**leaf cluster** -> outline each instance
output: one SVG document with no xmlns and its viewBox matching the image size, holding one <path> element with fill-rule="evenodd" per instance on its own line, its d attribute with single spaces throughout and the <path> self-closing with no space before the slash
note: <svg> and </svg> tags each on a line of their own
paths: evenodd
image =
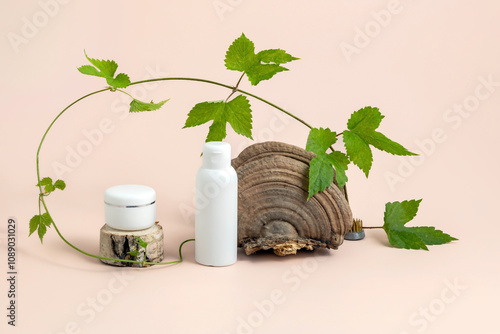
<svg viewBox="0 0 500 334">
<path fill-rule="evenodd" d="M 50 177 L 45 177 L 36 184 L 37 187 L 41 187 L 43 195 L 47 195 L 51 193 L 57 189 L 63 190 L 67 187 L 64 181 L 59 179 L 54 182 L 53 181 Z"/>
<path fill-rule="evenodd" d="M 315 194 L 326 189 L 334 180 L 334 174 L 336 183 L 341 188 L 345 185 L 348 179 L 346 175 L 346 171 L 351 161 L 362 170 L 367 177 L 372 166 L 373 156 L 371 146 L 394 155 L 416 155 L 399 144 L 395 142 L 376 130 L 384 117 L 380 112 L 378 108 L 372 107 L 365 107 L 352 113 L 347 123 L 347 129 L 338 134 L 327 128 L 314 128 L 310 130 L 307 141 L 306 150 L 315 153 L 316 157 L 311 160 L 309 174 L 309 198 Z M 346 154 L 333 149 L 332 145 L 334 145 L 340 135 L 342 135 Z M 325 153 L 330 149 L 331 153 Z"/>
<path fill-rule="evenodd" d="M 252 112 L 250 103 L 246 97 L 242 95 L 238 95 L 234 99 L 228 100 L 237 90 L 239 82 L 238 83 L 226 100 L 212 101 L 204 102 L 196 104 L 191 110 L 185 123 L 184 128 L 198 126 L 206 123 L 212 121 L 205 141 L 221 141 L 226 137 L 227 133 L 226 127 L 228 123 L 236 133 L 252 139 Z M 282 49 L 271 49 L 265 50 L 255 53 L 255 48 L 254 43 L 243 34 L 233 42 L 228 49 L 225 56 L 225 65 L 227 69 L 242 72 L 242 76 L 246 75 L 252 85 L 258 85 L 261 81 L 270 79 L 277 73 L 289 70 L 281 65 L 298 59 L 300 59 L 292 56 Z"/>
<path fill-rule="evenodd" d="M 29 226 L 29 231 L 30 229 L 29 236 L 30 236 L 36 231 L 38 231 L 38 235 L 40 239 L 40 240 L 43 244 L 43 238 L 47 231 L 47 228 L 50 227 L 53 221 L 51 217 L 48 213 L 42 213 L 44 214 L 39 214 L 34 216 L 30 219 Z"/>
<path fill-rule="evenodd" d="M 128 87 L 131 83 L 129 76 L 124 73 L 120 73 L 115 76 L 118 65 L 114 60 L 101 60 L 90 58 L 84 50 L 86 59 L 93 65 L 84 65 L 79 67 L 77 70 L 83 74 L 105 78 L 107 83 L 113 90 L 117 90 Z M 129 112 L 137 112 L 159 110 L 169 99 L 157 103 L 152 102 L 143 102 L 132 97 Z"/>
<path fill-rule="evenodd" d="M 90 58 L 84 50 L 85 56 L 92 65 L 84 65 L 79 67 L 78 70 L 83 74 L 105 78 L 107 83 L 112 87 L 116 89 L 119 88 L 125 88 L 129 86 L 131 82 L 129 76 L 124 73 L 120 73 L 115 76 L 115 73 L 118 67 L 117 63 L 113 60 L 101 60 Z"/>
<path fill-rule="evenodd" d="M 46 212 L 42 214 L 40 209 L 39 214 L 34 216 L 30 219 L 29 226 L 29 237 L 36 231 L 38 231 L 38 236 L 43 244 L 43 238 L 47 231 L 47 228 L 49 228 L 53 222 L 53 221 L 49 213 Z M 39 198 L 39 202 L 41 202 L 43 196 L 48 196 L 57 189 L 62 190 L 66 189 L 66 185 L 64 181 L 59 179 L 54 182 L 50 177 L 43 177 L 36 185 L 36 187 L 39 187 L 40 191 Z"/>
</svg>

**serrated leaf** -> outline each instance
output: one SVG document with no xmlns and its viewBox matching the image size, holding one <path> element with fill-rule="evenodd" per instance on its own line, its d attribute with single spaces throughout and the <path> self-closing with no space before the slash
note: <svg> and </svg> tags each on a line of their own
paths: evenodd
<svg viewBox="0 0 500 334">
<path fill-rule="evenodd" d="M 284 67 L 280 66 L 280 64 L 289 62 L 298 59 L 283 51 L 285 50 L 275 49 L 264 50 L 255 55 L 255 48 L 254 43 L 243 34 L 233 42 L 226 53 L 225 62 L 226 69 L 234 70 L 246 73 L 247 76 L 252 85 L 256 85 L 261 81 L 270 79 L 277 73 L 289 70 Z"/>
<path fill-rule="evenodd" d="M 384 215 L 384 222 L 383 229 L 386 231 L 390 244 L 398 248 L 413 249 L 421 249 L 428 250 L 427 245 L 437 245 L 447 243 L 457 239 L 431 226 L 408 227 L 404 226 L 416 216 L 421 200 L 412 200 L 408 201 L 387 203 Z"/>
<path fill-rule="evenodd" d="M 329 157 L 326 153 L 319 153 L 310 161 L 309 170 L 309 178 L 308 195 L 308 199 L 317 193 L 322 191 L 326 189 L 332 183 L 334 175 L 334 171 L 332 165 L 332 163 Z"/>
<path fill-rule="evenodd" d="M 377 108 L 371 107 L 366 107 L 354 112 L 353 112 L 347 124 L 348 130 L 343 132 L 343 138 L 347 154 L 352 162 L 358 166 L 365 174 L 368 177 L 372 164 L 373 156 L 369 144 L 380 150 L 397 155 L 416 155 L 405 148 L 401 145 L 391 140 L 381 133 L 376 131 L 384 117 Z"/>
<path fill-rule="evenodd" d="M 384 216 L 384 222 L 393 227 L 394 228 L 403 228 L 405 224 L 412 220 L 416 215 L 418 211 L 419 206 L 422 200 L 422 199 L 418 200 L 411 200 L 407 201 L 399 202 L 386 203 L 386 206 Z"/>
<path fill-rule="evenodd" d="M 208 134 L 207 135 L 206 142 L 217 141 L 222 141 L 227 135 L 226 126 L 226 122 L 218 120 L 214 120 L 214 122 L 210 125 Z"/>
<path fill-rule="evenodd" d="M 378 128 L 381 122 L 384 117 L 380 112 L 378 108 L 369 106 L 361 109 L 352 113 L 348 121 L 347 125 L 347 129 L 359 132 L 367 132 L 372 131 Z"/>
<path fill-rule="evenodd" d="M 78 71 L 82 73 L 82 74 L 100 77 L 104 77 L 104 75 L 97 70 L 98 69 L 91 65 L 84 65 L 79 67 L 78 66 Z"/>
<path fill-rule="evenodd" d="M 349 160 L 345 154 L 339 151 L 335 151 L 326 155 L 326 151 L 337 141 L 337 137 L 336 133 L 327 128 L 312 128 L 309 133 L 306 145 L 306 150 L 317 154 L 310 162 L 309 177 L 309 183 L 308 190 L 309 198 L 318 192 L 322 191 L 328 187 L 333 181 L 334 174 L 338 185 L 340 189 L 346 184 L 347 180 L 346 171 L 348 167 Z"/>
<path fill-rule="evenodd" d="M 29 229 L 30 231 L 29 236 L 38 230 L 38 235 L 40 239 L 40 240 L 43 244 L 43 237 L 46 233 L 47 229 L 52 223 L 52 219 L 48 213 L 45 213 L 41 215 L 36 215 L 31 218 L 29 224 Z"/>
<path fill-rule="evenodd" d="M 198 126 L 206 123 L 212 121 L 206 141 L 220 141 L 226 137 L 226 123 L 229 123 L 235 132 L 252 139 L 252 122 L 251 107 L 247 98 L 241 95 L 228 102 L 220 101 L 204 102 L 196 104 L 189 113 L 185 124 L 183 128 Z"/>
<path fill-rule="evenodd" d="M 145 102 L 135 99 L 133 99 L 130 104 L 130 107 L 129 112 L 134 112 L 151 111 L 160 109 L 168 100 L 165 100 L 158 103 L 154 103 L 152 100 L 150 103 Z"/>
<path fill-rule="evenodd" d="M 382 151 L 395 155 L 405 156 L 416 155 L 416 154 L 409 151 L 398 143 L 391 140 L 381 133 L 376 131 L 366 134 L 362 133 L 358 134 L 365 142 L 369 144 Z"/>
<path fill-rule="evenodd" d="M 30 219 L 29 226 L 29 232 L 30 230 L 29 236 L 36 231 L 40 223 L 42 218 L 41 215 L 35 215 Z"/>
<path fill-rule="evenodd" d="M 426 244 L 419 236 L 415 234 L 410 231 L 392 230 L 388 230 L 390 231 L 386 231 L 390 244 L 397 248 L 412 249 L 418 250 L 419 249 L 428 250 Z"/>
<path fill-rule="evenodd" d="M 128 76 L 124 73 L 119 73 L 115 78 L 115 73 L 118 67 L 117 63 L 112 60 L 101 60 L 90 58 L 84 50 L 85 56 L 87 59 L 93 66 L 89 65 L 85 65 L 78 67 L 78 71 L 83 74 L 106 78 L 107 84 L 114 88 L 125 88 L 129 86 L 131 82 Z"/>
<path fill-rule="evenodd" d="M 107 83 L 111 86 L 115 88 L 125 88 L 129 86 L 131 82 L 130 79 L 128 75 L 124 73 L 120 73 L 114 78 L 106 78 Z"/>
<path fill-rule="evenodd" d="M 348 166 L 350 162 L 347 156 L 343 153 L 339 151 L 335 151 L 329 154 L 331 162 L 335 170 L 335 177 L 339 188 L 341 189 L 347 183 L 348 179 L 346 173 Z"/>
<path fill-rule="evenodd" d="M 256 85 L 263 80 L 267 80 L 271 78 L 276 74 L 283 71 L 288 71 L 288 69 L 278 65 L 274 64 L 262 64 L 258 63 L 250 67 L 246 72 L 247 76 L 252 85 Z"/>
<path fill-rule="evenodd" d="M 86 57 L 90 63 L 96 67 L 99 71 L 101 76 L 107 78 L 113 78 L 118 66 L 116 62 L 112 60 L 101 60 L 95 59 L 88 57 L 88 56 L 84 50 L 84 52 Z"/>
<path fill-rule="evenodd" d="M 234 70 L 242 72 L 246 72 L 248 68 L 258 61 L 256 57 L 255 52 L 254 43 L 247 38 L 243 33 L 242 35 L 233 42 L 226 53 L 225 60 L 225 64 L 226 68 L 230 70 Z"/>
<path fill-rule="evenodd" d="M 307 140 L 306 146 L 306 150 L 317 154 L 319 153 L 323 153 L 331 146 L 337 141 L 336 133 L 327 128 L 326 129 L 322 128 L 314 128 L 310 130 Z"/>
<path fill-rule="evenodd" d="M 343 139 L 347 154 L 350 160 L 362 170 L 368 178 L 368 175 L 372 165 L 373 157 L 371 150 L 368 144 L 360 137 L 356 133 L 345 130 L 343 133 Z"/>
<path fill-rule="evenodd" d="M 38 227 L 38 235 L 40 239 L 41 243 L 43 243 L 43 238 L 46 233 L 47 229 L 45 225 L 41 224 Z"/>
<path fill-rule="evenodd" d="M 267 49 L 269 50 L 264 50 L 259 52 L 257 55 L 257 59 L 265 63 L 274 63 L 278 65 L 290 62 L 294 60 L 298 60 L 299 58 L 294 57 L 289 54 L 285 51 L 280 49 Z"/>
<path fill-rule="evenodd" d="M 51 217 L 48 213 L 43 213 L 41 223 L 48 227 L 50 227 L 53 221 Z"/>
<path fill-rule="evenodd" d="M 319 153 L 310 161 L 309 173 L 308 199 L 317 193 L 323 191 L 333 183 L 334 174 L 339 188 L 341 188 L 346 184 L 347 180 L 346 171 L 348 167 L 349 161 L 346 155 L 339 151 L 335 151 L 327 155 L 324 151 Z"/>
<path fill-rule="evenodd" d="M 439 230 L 432 226 L 420 226 L 418 227 L 410 227 L 412 233 L 413 233 L 419 237 L 428 245 L 438 245 L 446 243 L 455 240 L 459 240 Z"/>
<path fill-rule="evenodd" d="M 225 104 L 226 106 L 225 110 L 227 117 L 227 121 L 231 126 L 236 133 L 252 139 L 252 121 L 251 106 L 249 101 L 244 95 L 240 95 Z"/>
<path fill-rule="evenodd" d="M 66 188 L 66 185 L 64 181 L 59 179 L 54 183 L 54 187 L 58 189 L 63 190 Z"/>
</svg>

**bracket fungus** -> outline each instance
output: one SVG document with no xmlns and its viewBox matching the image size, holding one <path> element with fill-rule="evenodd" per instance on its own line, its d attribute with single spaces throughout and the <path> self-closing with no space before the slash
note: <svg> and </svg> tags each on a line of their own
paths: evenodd
<svg viewBox="0 0 500 334">
<path fill-rule="evenodd" d="M 300 249 L 312 250 L 320 247 L 336 249 L 342 244 L 345 235 L 350 229 L 353 222 L 351 210 L 344 194 L 334 182 L 324 191 L 316 194 L 308 200 L 308 179 L 309 163 L 315 154 L 295 146 L 278 142 L 265 142 L 252 145 L 241 152 L 238 157 L 231 161 L 238 175 L 238 246 L 243 247 L 247 255 L 263 250 L 271 249 L 279 256 L 294 254 Z"/>
</svg>

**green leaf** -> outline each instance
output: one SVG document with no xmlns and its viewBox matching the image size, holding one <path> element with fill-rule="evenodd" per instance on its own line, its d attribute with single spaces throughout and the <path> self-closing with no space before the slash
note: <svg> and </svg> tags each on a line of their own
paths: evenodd
<svg viewBox="0 0 500 334">
<path fill-rule="evenodd" d="M 373 157 L 371 150 L 369 146 L 360 136 L 353 132 L 347 131 L 343 131 L 343 139 L 347 154 L 350 160 L 362 170 L 368 178 L 368 175 L 372 165 Z"/>
<path fill-rule="evenodd" d="M 43 238 L 46 233 L 47 229 L 45 225 L 41 224 L 38 227 L 38 235 L 40 239 L 41 243 L 43 243 Z"/>
<path fill-rule="evenodd" d="M 327 128 L 326 129 L 322 128 L 314 128 L 310 130 L 307 140 L 306 146 L 306 150 L 317 154 L 319 153 L 323 153 L 331 146 L 337 141 L 336 133 Z"/>
<path fill-rule="evenodd" d="M 132 256 L 135 257 L 137 257 L 139 255 L 139 251 L 137 250 L 133 250 L 135 251 L 130 251 L 126 253 Z"/>
<path fill-rule="evenodd" d="M 349 160 L 345 154 L 339 151 L 335 151 L 329 154 L 324 153 L 319 153 L 311 160 L 309 170 L 308 200 L 317 193 L 323 191 L 331 185 L 334 176 L 334 174 L 339 188 L 342 188 L 348 180 L 345 172 L 348 168 Z"/>
<path fill-rule="evenodd" d="M 348 166 L 350 162 L 347 156 L 343 153 L 339 151 L 335 151 L 329 154 L 330 158 L 330 162 L 331 162 L 335 170 L 335 174 L 337 183 L 340 190 L 347 183 L 348 179 L 346 173 Z"/>
<path fill-rule="evenodd" d="M 233 42 L 226 53 L 225 60 L 225 65 L 227 69 L 246 73 L 247 76 L 252 85 L 256 85 L 261 81 L 270 79 L 277 73 L 289 70 L 286 68 L 279 65 L 285 63 L 298 59 L 280 49 L 272 49 L 260 51 L 257 55 L 255 51 L 254 43 L 243 34 Z"/>
<path fill-rule="evenodd" d="M 290 62 L 294 60 L 298 60 L 299 58 L 294 57 L 289 54 L 285 51 L 280 49 L 267 49 L 269 50 L 264 50 L 259 52 L 257 55 L 257 59 L 265 63 L 274 63 L 278 65 Z"/>
<path fill-rule="evenodd" d="M 125 88 L 129 86 L 131 82 L 128 75 L 123 73 L 119 73 L 115 78 L 106 78 L 107 83 L 111 86 L 115 88 Z"/>
<path fill-rule="evenodd" d="M 401 145 L 391 140 L 381 133 L 376 131 L 384 117 L 377 108 L 371 107 L 365 107 L 353 113 L 348 121 L 347 126 L 348 130 L 343 132 L 343 139 L 347 154 L 352 162 L 356 165 L 368 176 L 372 165 L 373 157 L 370 146 L 371 145 L 380 150 L 396 155 L 416 155 L 405 148 Z"/>
<path fill-rule="evenodd" d="M 212 120 L 213 122 L 209 128 L 209 132 L 206 141 L 220 141 L 226 137 L 226 123 L 229 123 L 235 132 L 252 139 L 252 122 L 251 107 L 247 97 L 240 95 L 228 102 L 220 101 L 204 102 L 196 104 L 189 113 L 185 124 L 183 128 L 198 126 L 206 123 Z"/>
<path fill-rule="evenodd" d="M 104 77 L 94 66 L 90 65 L 84 65 L 79 67 L 78 66 L 78 71 L 82 73 L 82 74 L 100 77 Z"/>
<path fill-rule="evenodd" d="M 43 213 L 42 216 L 42 222 L 45 226 L 50 227 L 53 221 L 51 217 L 48 213 Z"/>
<path fill-rule="evenodd" d="M 42 186 L 51 185 L 53 181 L 52 180 L 50 177 L 45 177 L 35 186 Z"/>
<path fill-rule="evenodd" d="M 83 74 L 105 78 L 108 84 L 109 85 L 114 88 L 124 88 L 130 85 L 130 81 L 129 76 L 123 73 L 119 73 L 116 77 L 114 76 L 118 66 L 116 62 L 112 60 L 101 60 L 90 58 L 84 50 L 85 56 L 87 59 L 93 66 L 89 65 L 85 65 L 78 67 L 78 71 Z"/>
<path fill-rule="evenodd" d="M 411 232 L 419 237 L 428 245 L 438 245 L 446 243 L 455 240 L 459 239 L 454 238 L 440 230 L 438 230 L 434 227 L 430 226 L 421 226 L 419 227 L 411 227 Z"/>
<path fill-rule="evenodd" d="M 233 42 L 226 53 L 225 60 L 225 64 L 226 68 L 230 70 L 234 70 L 242 72 L 245 72 L 253 65 L 258 62 L 255 52 L 254 43 L 247 38 L 243 33 L 242 35 Z"/>
<path fill-rule="evenodd" d="M 53 192 L 56 189 L 54 185 L 52 184 L 48 184 L 50 185 L 46 185 L 44 188 L 44 192 L 48 194 L 49 193 Z"/>
<path fill-rule="evenodd" d="M 130 108 L 129 112 L 134 112 L 151 111 L 160 109 L 168 100 L 165 100 L 158 103 L 154 103 L 152 100 L 150 103 L 139 101 L 141 100 L 133 99 L 130 104 Z"/>
<path fill-rule="evenodd" d="M 413 200 L 398 202 L 386 203 L 386 207 L 384 215 L 384 223 L 383 228 L 387 234 L 390 244 L 398 248 L 413 249 L 421 249 L 428 250 L 427 245 L 438 245 L 450 242 L 457 239 L 431 226 L 408 227 L 404 226 L 416 216 L 421 201 L 421 200 Z"/>
<path fill-rule="evenodd" d="M 100 72 L 99 71 L 100 76 L 104 77 L 105 78 L 110 78 L 114 77 L 114 75 L 118 67 L 117 63 L 115 61 L 111 60 L 101 60 L 95 59 L 88 57 L 88 56 L 84 50 L 84 52 L 86 57 L 92 65 L 94 65 Z"/>
<path fill-rule="evenodd" d="M 336 133 L 327 128 L 312 128 L 309 133 L 305 149 L 317 155 L 310 161 L 308 194 L 309 198 L 318 192 L 325 190 L 333 181 L 334 174 L 339 188 L 343 187 L 347 181 L 346 171 L 348 167 L 349 160 L 345 154 L 339 151 L 334 151 L 328 155 L 326 151 L 337 141 L 337 137 Z"/>
<path fill-rule="evenodd" d="M 143 247 L 145 250 L 147 247 L 148 243 L 142 240 L 141 238 L 137 237 L 136 238 L 138 242 L 139 246 Z"/>
<path fill-rule="evenodd" d="M 364 134 L 362 133 L 358 135 L 367 143 L 382 151 L 395 155 L 406 156 L 413 155 L 417 155 L 409 151 L 398 143 L 391 140 L 381 133 L 374 130 L 371 134 Z"/>
<path fill-rule="evenodd" d="M 359 132 L 367 132 L 372 131 L 378 128 L 382 120 L 385 116 L 380 113 L 378 108 L 374 108 L 368 106 L 352 113 L 350 118 L 347 124 L 348 129 Z"/>
<path fill-rule="evenodd" d="M 57 180 L 53 185 L 53 180 L 49 177 L 45 177 L 35 186 L 42 186 L 44 194 L 47 195 L 54 191 L 55 191 L 56 187 L 58 189 L 64 190 L 65 186 L 66 188 L 65 182 L 61 180 Z"/>
<path fill-rule="evenodd" d="M 29 232 L 30 230 L 29 236 L 36 231 L 41 221 L 42 217 L 41 215 L 35 215 L 30 219 L 29 226 Z"/>
<path fill-rule="evenodd" d="M 310 161 L 309 172 L 308 200 L 317 193 L 326 189 L 332 183 L 334 175 L 334 171 L 332 165 L 332 163 L 329 157 L 326 153 L 319 153 Z"/>
<path fill-rule="evenodd" d="M 278 65 L 274 64 L 256 64 L 249 68 L 246 73 L 248 78 L 252 85 L 256 85 L 263 80 L 267 80 L 271 78 L 276 74 L 283 71 L 288 71 L 288 69 Z"/>
<path fill-rule="evenodd" d="M 63 190 L 66 188 L 66 185 L 64 181 L 59 179 L 54 183 L 54 187 L 58 189 Z"/>
<path fill-rule="evenodd" d="M 52 219 L 48 213 L 45 213 L 41 215 L 36 215 L 31 218 L 29 223 L 29 227 L 30 231 L 29 236 L 38 230 L 38 235 L 40 239 L 40 240 L 43 244 L 43 238 L 46 233 L 47 229 L 52 223 Z"/>
</svg>

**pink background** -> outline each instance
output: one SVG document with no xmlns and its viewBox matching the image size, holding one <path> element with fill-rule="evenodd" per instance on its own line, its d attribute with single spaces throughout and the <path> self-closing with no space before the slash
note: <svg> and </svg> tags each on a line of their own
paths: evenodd
<svg viewBox="0 0 500 334">
<path fill-rule="evenodd" d="M 16 329 L 6 325 L 7 289 L 5 278 L 0 279 L 1 333 L 106 333 L 110 332 L 227 333 L 323 332 L 350 333 L 497 333 L 499 289 L 498 163 L 500 83 L 499 1 L 262 1 L 227 0 L 213 1 L 28 1 L 4 1 L 0 16 L 2 62 L 0 86 L 2 93 L 0 227 L 2 272 L 7 272 L 6 239 L 8 217 L 14 217 L 18 223 L 18 316 Z M 379 130 L 422 156 L 416 159 L 398 158 L 376 151 L 369 180 L 353 165 L 348 172 L 352 212 L 370 226 L 382 225 L 385 202 L 424 198 L 413 225 L 434 225 L 461 240 L 450 244 L 431 247 L 429 252 L 391 249 L 382 230 L 370 230 L 362 242 L 345 242 L 338 251 L 326 251 L 281 258 L 267 254 L 249 257 L 240 252 L 237 264 L 226 268 L 203 267 L 194 262 L 194 244 L 185 245 L 185 262 L 171 267 L 123 269 L 106 266 L 71 250 L 50 228 L 42 246 L 36 236 L 28 237 L 28 221 L 37 211 L 35 152 L 44 130 L 61 109 L 82 95 L 104 87 L 103 79 L 81 75 L 75 68 L 86 63 L 84 48 L 91 57 L 117 60 L 120 71 L 128 73 L 133 81 L 152 77 L 185 76 L 213 79 L 233 86 L 239 73 L 225 70 L 223 58 L 229 44 L 243 32 L 256 43 L 256 49 L 281 48 L 302 59 L 289 65 L 290 70 L 253 88 L 245 78 L 240 87 L 261 96 L 304 118 L 309 123 L 342 131 L 350 114 L 363 106 L 377 106 L 386 117 Z M 115 184 L 138 183 L 154 187 L 158 195 L 158 218 L 166 232 L 166 260 L 176 260 L 178 243 L 194 235 L 193 209 L 194 175 L 201 162 L 199 154 L 209 126 L 181 130 L 190 108 L 200 101 L 226 99 L 228 89 L 192 82 L 165 82 L 126 89 L 143 100 L 172 98 L 160 111 L 130 115 L 125 112 L 128 101 L 122 94 L 108 92 L 87 99 L 65 113 L 51 131 L 41 152 L 41 175 L 65 179 L 68 188 L 46 199 L 52 215 L 65 237 L 88 252 L 97 253 L 99 230 L 103 223 L 103 191 Z M 255 140 L 279 140 L 304 147 L 308 131 L 303 125 L 281 115 L 252 98 Z M 95 138 L 88 152 L 63 173 L 57 173 L 53 165 L 67 165 L 68 152 L 88 143 L 85 133 L 94 133 L 102 121 L 109 124 L 108 132 Z M 230 130 L 227 140 L 232 144 L 234 156 L 250 143 Z M 465 104 L 463 117 L 452 110 Z M 388 176 L 400 175 L 397 183 L 389 183 Z"/>
</svg>

